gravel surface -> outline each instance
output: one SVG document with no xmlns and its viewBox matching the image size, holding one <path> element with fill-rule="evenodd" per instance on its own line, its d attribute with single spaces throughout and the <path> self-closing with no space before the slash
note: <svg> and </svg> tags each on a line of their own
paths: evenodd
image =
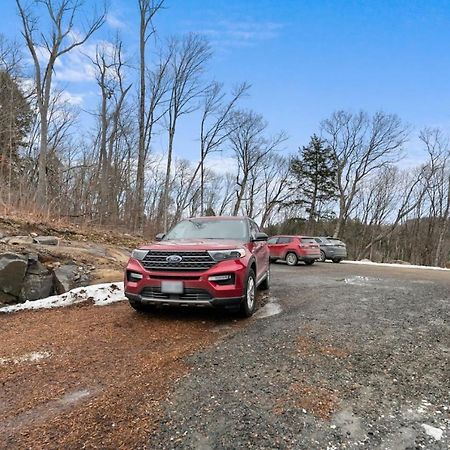
<svg viewBox="0 0 450 450">
<path fill-rule="evenodd" d="M 148 316 L 137 314 L 125 302 L 100 308 L 87 303 L 75 307 L 0 315 L 0 449 L 77 449 L 81 448 L 122 449 L 361 449 L 448 449 L 450 445 L 450 276 L 446 272 L 324 263 L 291 268 L 281 264 L 273 265 L 271 294 L 260 299 L 263 306 L 252 319 L 244 321 L 209 310 L 163 310 Z"/>
<path fill-rule="evenodd" d="M 281 305 L 283 311 L 276 315 L 253 319 L 244 330 L 187 359 L 192 372 L 179 383 L 166 408 L 160 430 L 149 442 L 150 449 L 188 448 L 197 449 L 351 449 L 356 448 L 395 449 L 448 449 L 450 445 L 450 328 L 449 317 L 450 295 L 450 276 L 446 273 L 418 270 L 326 264 L 290 268 L 281 264 L 273 266 L 271 295 L 276 297 L 272 302 Z"/>
</svg>

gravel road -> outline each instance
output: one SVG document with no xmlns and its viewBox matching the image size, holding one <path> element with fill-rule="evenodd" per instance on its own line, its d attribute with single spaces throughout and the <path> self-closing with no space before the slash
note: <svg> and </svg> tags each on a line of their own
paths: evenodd
<svg viewBox="0 0 450 450">
<path fill-rule="evenodd" d="M 0 448 L 202 449 L 446 449 L 450 448 L 450 276 L 448 272 L 324 263 L 311 266 L 288 267 L 282 264 L 274 265 L 269 301 L 252 319 L 245 321 L 206 310 L 161 311 L 152 316 L 140 316 L 124 303 L 105 307 L 86 305 L 49 311 L 36 311 L 0 316 Z"/>
<path fill-rule="evenodd" d="M 273 266 L 272 301 L 283 309 L 278 315 L 252 320 L 246 328 L 188 359 L 192 372 L 177 385 L 166 411 L 160 430 L 150 442 L 149 448 L 236 449 L 308 449 L 448 449 L 450 445 L 450 308 L 450 275 L 445 272 L 385 268 L 326 263 L 292 268 L 279 264 Z"/>
</svg>

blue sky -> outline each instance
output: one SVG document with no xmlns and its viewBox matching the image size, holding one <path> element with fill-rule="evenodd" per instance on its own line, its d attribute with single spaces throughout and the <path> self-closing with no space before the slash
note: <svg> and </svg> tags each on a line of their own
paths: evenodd
<svg viewBox="0 0 450 450">
<path fill-rule="evenodd" d="M 365 110 L 372 112 L 380 109 L 397 114 L 412 126 L 416 134 L 423 126 L 440 126 L 448 130 L 450 126 L 450 0 L 288 0 L 279 1 L 267 0 L 166 0 L 166 8 L 158 16 L 156 23 L 160 37 L 194 31 L 205 34 L 211 41 L 215 53 L 208 71 L 208 76 L 229 86 L 245 80 L 252 85 L 251 94 L 243 103 L 243 107 L 252 108 L 266 117 L 273 132 L 283 129 L 290 135 L 285 151 L 294 152 L 298 146 L 306 144 L 310 135 L 318 130 L 320 121 L 337 109 Z M 138 24 L 135 0 L 111 0 L 107 26 L 93 38 L 91 44 L 100 39 L 110 39 L 117 31 L 123 36 L 129 58 L 136 57 Z M 80 54 L 66 60 L 59 68 L 58 83 L 71 93 L 75 102 L 85 108 L 92 108 L 96 98 L 96 85 L 85 70 Z M 181 126 L 176 145 L 177 156 L 194 159 L 197 146 L 195 140 L 196 122 L 187 116 Z M 18 36 L 19 24 L 14 0 L 1 0 L 3 19 L 1 32 L 9 37 Z M 413 138 L 409 147 L 408 161 L 416 161 L 422 158 L 417 139 Z M 99 2 L 86 0 L 87 9 Z M 163 139 L 156 145 L 164 147 Z"/>
</svg>

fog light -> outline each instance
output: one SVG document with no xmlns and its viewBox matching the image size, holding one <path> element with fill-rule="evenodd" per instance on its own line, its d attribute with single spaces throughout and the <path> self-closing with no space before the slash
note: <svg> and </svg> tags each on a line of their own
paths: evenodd
<svg viewBox="0 0 450 450">
<path fill-rule="evenodd" d="M 210 281 L 227 281 L 231 279 L 232 277 L 232 275 L 231 275 L 227 274 L 229 275 L 219 275 L 211 276 L 207 279 Z"/>
<path fill-rule="evenodd" d="M 139 273 L 128 271 L 127 274 L 127 280 L 130 281 L 135 282 L 139 281 L 143 279 L 143 275 Z"/>
</svg>

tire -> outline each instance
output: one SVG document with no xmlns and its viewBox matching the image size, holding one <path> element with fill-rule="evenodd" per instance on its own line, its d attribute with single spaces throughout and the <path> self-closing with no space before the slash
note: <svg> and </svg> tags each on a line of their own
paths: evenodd
<svg viewBox="0 0 450 450">
<path fill-rule="evenodd" d="M 306 260 L 304 261 L 306 265 L 313 265 L 315 262 L 315 260 Z"/>
<path fill-rule="evenodd" d="M 242 316 L 247 318 L 252 316 L 255 310 L 256 304 L 256 280 L 255 273 L 251 269 L 247 276 L 245 286 L 245 290 L 244 297 L 241 303 L 240 312 Z"/>
<path fill-rule="evenodd" d="M 143 304 L 142 302 L 134 300 L 129 300 L 129 302 L 130 306 L 138 312 L 142 313 L 146 313 L 153 310 L 155 307 L 155 305 L 147 304 Z"/>
<path fill-rule="evenodd" d="M 342 258 L 333 258 L 332 261 L 334 263 L 340 263 L 342 260 Z"/>
<path fill-rule="evenodd" d="M 298 258 L 296 254 L 292 252 L 288 252 L 285 257 L 285 258 L 287 265 L 292 266 L 296 266 L 298 262 Z"/>
<path fill-rule="evenodd" d="M 321 262 L 325 262 L 326 260 L 326 256 L 324 251 L 322 249 L 320 252 L 320 256 L 319 261 Z"/>
<path fill-rule="evenodd" d="M 269 263 L 272 264 L 276 263 L 277 259 L 278 258 L 269 258 Z"/>
<path fill-rule="evenodd" d="M 260 289 L 265 291 L 269 289 L 270 287 L 270 268 L 268 268 L 266 278 L 260 283 L 259 287 Z"/>
</svg>

